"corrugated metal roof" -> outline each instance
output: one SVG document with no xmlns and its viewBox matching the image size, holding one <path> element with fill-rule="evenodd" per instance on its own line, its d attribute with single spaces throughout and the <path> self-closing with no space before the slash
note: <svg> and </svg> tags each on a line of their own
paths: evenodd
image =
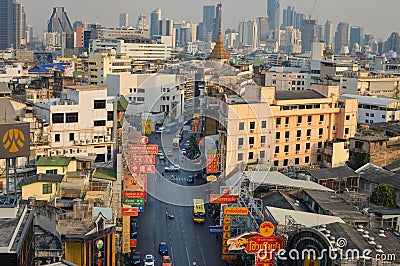
<svg viewBox="0 0 400 266">
<path fill-rule="evenodd" d="M 380 106 L 386 106 L 394 102 L 398 102 L 400 100 L 395 99 L 383 98 L 374 97 L 370 96 L 365 96 L 349 94 L 342 94 L 341 97 L 344 98 L 357 99 L 359 100 L 359 104 L 364 104 Z"/>
</svg>

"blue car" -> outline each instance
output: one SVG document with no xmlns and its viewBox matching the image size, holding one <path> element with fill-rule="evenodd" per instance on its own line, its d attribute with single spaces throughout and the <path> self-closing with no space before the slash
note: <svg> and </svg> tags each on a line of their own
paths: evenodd
<svg viewBox="0 0 400 266">
<path fill-rule="evenodd" d="M 159 251 L 160 255 L 168 255 L 168 248 L 167 243 L 163 242 L 160 242 L 159 245 Z"/>
</svg>

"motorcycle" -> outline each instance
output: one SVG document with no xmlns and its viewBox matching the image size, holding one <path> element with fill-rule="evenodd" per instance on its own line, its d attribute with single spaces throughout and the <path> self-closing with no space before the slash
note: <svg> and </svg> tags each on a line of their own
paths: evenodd
<svg viewBox="0 0 400 266">
<path fill-rule="evenodd" d="M 167 220 L 171 220 L 175 218 L 174 215 L 170 214 L 167 212 L 166 215 Z"/>
</svg>

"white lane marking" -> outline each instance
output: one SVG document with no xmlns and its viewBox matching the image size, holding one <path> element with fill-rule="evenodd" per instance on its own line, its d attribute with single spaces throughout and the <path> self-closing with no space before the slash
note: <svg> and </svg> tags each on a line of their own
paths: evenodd
<svg viewBox="0 0 400 266">
<path fill-rule="evenodd" d="M 190 260 L 188 251 L 187 246 L 185 247 L 188 261 L 188 265 L 191 266 L 192 266 Z"/>
<path fill-rule="evenodd" d="M 199 245 L 203 261 L 204 265 L 206 265 L 206 261 L 205 258 L 201 245 L 200 240 L 198 234 L 197 235 L 196 234 Z"/>
</svg>

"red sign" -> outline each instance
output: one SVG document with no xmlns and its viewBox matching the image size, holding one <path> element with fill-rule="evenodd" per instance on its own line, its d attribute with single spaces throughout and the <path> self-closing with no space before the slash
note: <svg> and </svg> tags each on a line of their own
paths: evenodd
<svg viewBox="0 0 400 266">
<path fill-rule="evenodd" d="M 207 174 L 213 173 L 217 173 L 218 171 L 218 154 L 208 154 L 207 157 L 207 166 L 206 170 Z"/>
<path fill-rule="evenodd" d="M 253 237 L 248 239 L 247 245 L 245 251 L 249 254 L 254 254 L 261 251 L 268 252 L 272 251 L 277 252 L 282 249 L 284 248 L 284 238 L 280 237 L 274 235 L 269 237 L 265 237 L 258 235 L 260 236 Z"/>
<path fill-rule="evenodd" d="M 154 164 L 156 163 L 156 159 L 155 155 L 134 155 L 136 156 L 131 156 L 129 159 L 130 163 L 137 164 Z"/>
<path fill-rule="evenodd" d="M 134 207 L 130 208 L 121 208 L 121 215 L 124 216 L 137 216 L 139 215 L 139 211 L 137 207 Z"/>
<path fill-rule="evenodd" d="M 130 247 L 133 248 L 131 247 L 136 248 L 137 246 L 137 239 L 130 239 Z"/>
<path fill-rule="evenodd" d="M 221 195 L 215 194 L 211 194 L 210 197 L 210 203 L 222 204 L 235 203 L 236 203 L 238 199 L 238 195 L 231 195 L 225 194 Z"/>
<path fill-rule="evenodd" d="M 146 196 L 146 192 L 141 191 L 137 191 L 129 192 L 131 191 L 127 191 L 123 192 L 123 198 L 145 198 Z"/>
<path fill-rule="evenodd" d="M 128 147 L 129 152 L 131 156 L 135 156 L 138 154 L 154 154 L 152 155 L 158 154 L 158 145 L 143 145 L 137 144 L 139 145 L 131 144 Z"/>
<path fill-rule="evenodd" d="M 148 137 L 146 136 L 140 136 L 138 140 L 138 144 L 147 144 L 148 142 Z"/>
<path fill-rule="evenodd" d="M 154 174 L 156 170 L 155 165 L 146 165 L 132 164 L 130 168 L 131 173 L 139 173 Z"/>
</svg>

